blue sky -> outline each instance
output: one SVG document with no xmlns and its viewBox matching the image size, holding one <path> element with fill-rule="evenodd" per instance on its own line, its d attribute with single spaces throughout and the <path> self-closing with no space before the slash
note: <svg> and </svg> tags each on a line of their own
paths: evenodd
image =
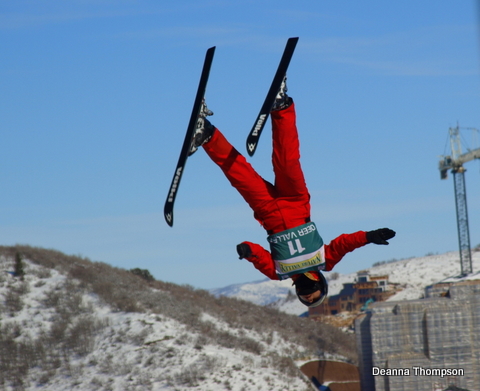
<svg viewBox="0 0 480 391">
<path fill-rule="evenodd" d="M 251 211 L 202 150 L 189 159 L 176 202 L 174 228 L 168 227 L 163 218 L 163 207 L 187 126 L 206 48 L 217 46 L 206 97 L 209 108 L 216 112 L 211 120 L 241 152 L 245 152 L 245 139 L 260 108 L 288 36 L 300 37 L 288 74 L 289 94 L 296 100 L 303 166 L 312 198 L 312 218 L 327 243 L 339 234 L 388 226 L 398 232 L 389 246 L 369 245 L 346 256 L 335 270 L 344 273 L 360 270 L 377 261 L 458 250 L 453 183 L 452 178 L 441 182 L 438 167 L 439 156 L 448 153 L 448 128 L 454 126 L 480 128 L 480 50 L 478 6 L 476 1 L 332 1 L 312 2 L 270 1 L 110 1 L 106 0 L 18 1 L 0 4 L 0 243 L 4 245 L 23 244 L 51 248 L 129 269 L 134 267 L 147 268 L 158 279 L 207 289 L 264 278 L 247 261 L 237 259 L 235 245 L 245 240 L 267 245 L 265 232 L 252 217 Z M 472 246 L 480 244 L 480 163 L 467 162 L 466 183 Z M 251 164 L 268 180 L 272 178 L 269 122 Z M 465 148 L 480 147 L 471 130 L 463 129 Z"/>
</svg>

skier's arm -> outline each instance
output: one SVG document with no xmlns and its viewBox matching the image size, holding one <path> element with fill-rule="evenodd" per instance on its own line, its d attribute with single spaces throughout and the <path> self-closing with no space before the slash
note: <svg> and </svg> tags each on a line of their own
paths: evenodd
<svg viewBox="0 0 480 391">
<path fill-rule="evenodd" d="M 325 270 L 328 271 L 332 270 L 335 265 L 348 253 L 354 250 L 367 244 L 368 243 L 365 231 L 359 231 L 351 234 L 343 234 L 332 240 L 329 244 L 324 246 L 325 250 L 325 258 L 326 266 Z"/>
<path fill-rule="evenodd" d="M 239 255 L 240 259 L 246 259 L 253 264 L 255 268 L 261 272 L 269 278 L 273 280 L 277 280 L 279 279 L 276 272 L 274 262 L 269 251 L 266 250 L 261 246 L 257 244 L 249 242 L 243 242 L 237 246 L 237 251 Z"/>
<path fill-rule="evenodd" d="M 326 266 L 325 270 L 328 271 L 332 270 L 335 265 L 342 259 L 345 254 L 365 245 L 371 243 L 382 245 L 388 245 L 387 239 L 388 240 L 394 237 L 396 233 L 392 230 L 388 228 L 383 228 L 372 231 L 360 231 L 350 234 L 343 234 L 333 240 L 327 245 L 325 245 L 325 258 Z"/>
</svg>

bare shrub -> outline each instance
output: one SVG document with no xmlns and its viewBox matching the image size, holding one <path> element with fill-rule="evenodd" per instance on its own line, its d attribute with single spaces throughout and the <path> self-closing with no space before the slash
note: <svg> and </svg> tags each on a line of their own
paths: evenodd
<svg viewBox="0 0 480 391">
<path fill-rule="evenodd" d="M 43 267 L 39 267 L 41 268 L 36 268 L 31 271 L 30 273 L 41 279 L 45 279 L 50 278 L 52 274 L 50 269 L 49 269 Z"/>
<path fill-rule="evenodd" d="M 113 361 L 113 357 L 110 353 L 105 356 L 100 357 L 103 358 L 98 362 L 99 368 L 101 373 L 108 374 L 112 374 L 113 372 L 114 365 Z"/>
<path fill-rule="evenodd" d="M 202 370 L 208 373 L 214 372 L 217 368 L 223 365 L 221 361 L 218 357 L 209 355 L 205 355 L 200 359 Z"/>
<path fill-rule="evenodd" d="M 46 292 L 42 302 L 45 306 L 56 310 L 47 329 L 40 328 L 36 339 L 32 340 L 28 335 L 18 339 L 22 332 L 22 326 L 16 322 L 7 323 L 0 330 L 0 388 L 7 385 L 19 390 L 27 386 L 28 373 L 31 368 L 36 367 L 40 374 L 37 377 L 37 384 L 47 384 L 60 368 L 64 373 L 77 374 L 81 368 L 72 367 L 70 360 L 72 354 L 82 356 L 92 352 L 94 348 L 96 332 L 108 324 L 91 317 L 92 308 L 83 302 L 83 290 L 79 284 L 67 280 L 64 284 L 60 284 Z M 16 310 L 20 308 L 19 300 L 29 287 L 27 283 L 15 283 L 10 286 L 6 296 L 6 305 L 11 310 Z"/>
<path fill-rule="evenodd" d="M 65 319 L 60 317 L 57 317 L 54 322 L 51 323 L 49 335 L 51 339 L 52 342 L 56 345 L 58 345 L 62 343 L 65 337 L 66 331 L 69 325 L 69 319 Z"/>
<path fill-rule="evenodd" d="M 97 377 L 96 376 L 92 378 L 90 382 L 90 386 L 92 387 L 92 390 L 95 390 L 103 388 L 103 381 Z"/>
<path fill-rule="evenodd" d="M 46 292 L 45 293 L 45 297 L 42 301 L 44 305 L 48 308 L 53 308 L 57 307 L 62 295 L 62 292 L 58 289 L 60 288 L 55 288 L 51 290 Z"/>
<path fill-rule="evenodd" d="M 59 284 L 51 289 L 50 291 L 45 292 L 45 296 L 42 302 L 48 308 L 53 308 L 60 317 L 67 320 L 74 316 L 86 313 L 91 310 L 83 303 L 83 298 L 84 290 L 82 289 L 76 284 L 68 280 L 63 284 Z"/>
<path fill-rule="evenodd" d="M 197 361 L 190 365 L 185 367 L 180 371 L 175 374 L 173 378 L 176 385 L 191 387 L 196 387 L 200 385 L 200 383 L 206 379 L 205 375 L 210 373 L 214 371 L 220 365 L 220 361 L 216 357 L 212 356 L 207 356 L 205 355 L 200 357 Z"/>
<path fill-rule="evenodd" d="M 298 350 L 291 353 L 293 357 L 300 354 L 315 354 L 321 351 L 341 355 L 348 358 L 349 362 L 356 363 L 356 349 L 354 336 L 346 334 L 332 326 L 280 312 L 276 309 L 260 306 L 244 301 L 225 297 L 217 298 L 212 296 L 207 291 L 160 281 L 148 281 L 128 271 L 97 262 L 92 262 L 86 258 L 65 255 L 59 252 L 25 246 L 0 247 L 0 255 L 12 259 L 16 251 L 22 252 L 24 258 L 47 268 L 54 268 L 65 273 L 79 282 L 78 288 L 87 289 L 97 295 L 116 310 L 142 312 L 147 310 L 166 318 L 172 318 L 187 326 L 187 329 L 204 332 L 204 339 L 198 341 L 199 347 L 206 343 L 212 343 L 249 352 L 262 352 L 262 345 L 243 336 L 235 336 L 218 330 L 200 321 L 200 314 L 207 313 L 232 327 L 252 331 L 264 336 L 267 343 L 272 332 L 276 332 L 280 339 L 287 341 L 293 346 L 297 346 Z"/>
<path fill-rule="evenodd" d="M 275 368 L 285 375 L 293 378 L 298 377 L 299 373 L 299 369 L 290 357 L 282 356 L 275 353 L 271 353 L 269 357 L 271 361 L 271 366 Z"/>
<path fill-rule="evenodd" d="M 98 327 L 98 323 L 95 322 L 92 316 L 85 316 L 77 319 L 75 323 L 69 328 L 64 343 L 66 348 L 73 351 L 80 356 L 84 356 L 93 351 L 95 340 L 95 332 Z"/>
<path fill-rule="evenodd" d="M 22 311 L 24 304 L 22 297 L 13 289 L 10 289 L 6 292 L 5 297 L 5 306 L 6 310 L 10 313 L 11 316 L 14 316 L 16 312 Z"/>
<path fill-rule="evenodd" d="M 186 367 L 182 370 L 174 375 L 174 380 L 176 384 L 189 387 L 198 387 L 200 382 L 200 381 L 204 379 L 203 375 L 199 369 L 194 365 Z"/>
<path fill-rule="evenodd" d="M 40 280 L 38 281 L 34 284 L 34 287 L 38 288 L 44 286 L 46 284 L 45 281 Z"/>
<path fill-rule="evenodd" d="M 204 335 L 199 335 L 195 341 L 194 346 L 195 349 L 200 350 L 204 348 L 208 343 L 209 342 L 207 337 Z"/>
<path fill-rule="evenodd" d="M 128 290 L 122 290 L 118 288 L 114 282 L 105 281 L 105 282 L 100 281 L 96 281 L 92 286 L 94 292 L 98 294 L 104 301 L 110 305 L 115 309 L 119 311 L 130 312 L 141 312 L 141 309 L 135 299 L 129 295 Z"/>
<path fill-rule="evenodd" d="M 26 338 L 25 341 L 18 342 L 16 340 L 20 332 L 17 324 L 7 324 L 0 328 L 0 385 L 10 384 L 15 389 L 22 389 L 26 384 L 27 375 L 30 368 L 34 366 L 38 363 L 38 356 L 35 351 L 36 347 L 30 339 Z"/>
<path fill-rule="evenodd" d="M 47 370 L 42 372 L 38 380 L 38 384 L 41 386 L 46 384 L 55 376 L 56 372 L 55 370 Z"/>
<path fill-rule="evenodd" d="M 59 356 L 60 352 L 65 355 L 72 352 L 80 356 L 84 356 L 90 353 L 94 350 L 96 332 L 105 327 L 104 323 L 95 319 L 92 315 L 84 315 L 75 317 L 71 314 L 63 314 L 63 316 L 58 316 L 52 323 L 48 334 L 43 337 L 42 342 L 48 349 L 48 354 L 55 356 Z M 67 357 L 62 360 L 66 363 Z"/>
<path fill-rule="evenodd" d="M 17 312 L 22 311 L 24 304 L 22 296 L 29 292 L 30 288 L 28 282 L 24 282 L 18 283 L 17 281 L 14 283 L 9 285 L 8 289 L 5 295 L 5 307 L 12 317 Z"/>
<path fill-rule="evenodd" d="M 2 286 L 5 282 L 7 277 L 7 273 L 2 273 L 4 272 L 0 273 L 0 286 Z M 0 267 L 4 268 L 2 269 L 6 268 L 6 265 L 2 265 L 2 263 L 4 264 L 5 262 L 2 262 L 3 257 L 0 256 Z"/>
<path fill-rule="evenodd" d="M 117 361 L 113 366 L 113 371 L 112 373 L 119 376 L 125 376 L 131 373 L 134 368 L 134 364 L 129 362 L 119 362 Z"/>
<path fill-rule="evenodd" d="M 14 290 L 20 295 L 24 295 L 30 292 L 30 286 L 28 282 L 22 281 L 24 282 L 18 283 L 20 284 L 15 284 L 15 286 Z"/>
<path fill-rule="evenodd" d="M 145 328 L 140 331 L 140 332 L 135 334 L 131 336 L 131 340 L 134 345 L 141 346 L 144 344 L 149 334 L 151 334 L 151 330 L 147 329 L 149 328 Z"/>
</svg>

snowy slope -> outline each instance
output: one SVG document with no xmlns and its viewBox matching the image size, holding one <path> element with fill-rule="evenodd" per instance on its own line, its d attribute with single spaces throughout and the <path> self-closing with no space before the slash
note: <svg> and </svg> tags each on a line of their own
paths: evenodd
<svg viewBox="0 0 480 391">
<path fill-rule="evenodd" d="M 301 354 L 302 350 L 281 339 L 274 332 L 266 338 L 255 331 L 231 326 L 207 313 L 202 313 L 196 323 L 217 330 L 218 334 L 247 339 L 262 346 L 261 352 L 230 348 L 208 342 L 202 332 L 194 332 L 184 324 L 163 315 L 115 310 L 95 295 L 88 292 L 82 284 L 54 269 L 49 269 L 24 259 L 26 275 L 23 281 L 6 272 L 13 269 L 13 261 L 0 255 L 0 374 L 0 388 L 7 390 L 56 390 L 185 390 L 294 390 L 303 391 L 311 389 L 308 380 L 297 371 L 286 365 L 281 368 L 282 358 L 287 352 Z M 10 353 L 12 363 L 5 359 L 5 349 L 25 351 L 22 356 L 27 366 L 18 364 Z"/>
<path fill-rule="evenodd" d="M 266 279 L 264 280 L 242 284 L 237 284 L 231 285 L 221 288 L 210 290 L 213 295 L 220 296 L 235 297 L 252 302 L 259 305 L 268 305 L 284 298 L 291 289 L 292 284 L 291 280 L 277 281 Z"/>
<path fill-rule="evenodd" d="M 29 368 L 0 359 L 0 388 L 10 391 L 15 389 L 36 390 L 184 390 L 294 390 L 305 391 L 311 389 L 304 377 L 298 375 L 298 371 L 291 375 L 292 368 L 285 364 L 281 357 L 294 355 L 300 360 L 308 360 L 299 347 L 281 339 L 276 332 L 265 335 L 239 326 L 232 326 L 208 313 L 201 313 L 196 323 L 215 331 L 218 336 L 226 335 L 228 339 L 237 338 L 261 346 L 261 352 L 222 346 L 207 340 L 201 329 L 197 331 L 168 316 L 144 312 L 124 312 L 114 309 L 89 291 L 77 280 L 68 278 L 57 269 L 46 268 L 25 260 L 26 275 L 24 282 L 5 272 L 13 268 L 12 260 L 0 257 L 0 349 L 21 349 Z M 409 259 L 370 268 L 370 274 L 389 274 L 391 281 L 403 285 L 405 289 L 390 300 L 412 299 L 422 297 L 425 286 L 459 274 L 458 252 L 444 254 Z M 299 314 L 304 312 L 304 307 L 288 293 L 293 291 L 289 280 L 283 282 L 262 281 L 223 288 L 215 293 L 235 296 L 259 303 L 274 305 L 288 313 Z M 357 273 L 342 275 L 330 282 L 330 293 L 335 294 L 340 291 L 344 282 L 353 282 Z M 473 253 L 475 271 L 480 270 L 480 252 Z M 61 344 L 49 350 L 59 335 L 63 336 Z"/>
<path fill-rule="evenodd" d="M 403 290 L 390 298 L 389 301 L 417 299 L 423 296 L 425 287 L 432 284 L 460 274 L 459 252 L 449 252 L 444 254 L 413 258 L 387 263 L 367 269 L 371 275 L 383 275 L 388 274 L 390 282 L 401 284 Z M 210 291 L 216 295 L 224 295 L 230 297 L 235 297 L 264 305 L 270 305 L 287 313 L 299 315 L 305 312 L 305 307 L 296 300 L 292 300 L 292 296 L 287 297 L 289 291 L 294 296 L 294 291 L 290 280 L 280 281 L 267 281 L 233 285 Z M 344 283 L 354 282 L 358 273 L 341 274 L 334 280 L 328 279 L 334 272 L 326 272 L 326 276 L 329 281 L 329 295 L 334 295 L 340 293 Z M 472 252 L 474 278 L 478 278 L 476 274 L 480 271 L 480 252 Z"/>
</svg>

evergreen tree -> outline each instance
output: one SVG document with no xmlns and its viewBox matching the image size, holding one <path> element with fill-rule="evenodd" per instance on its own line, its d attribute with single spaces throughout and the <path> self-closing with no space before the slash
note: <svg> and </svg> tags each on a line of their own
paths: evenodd
<svg viewBox="0 0 480 391">
<path fill-rule="evenodd" d="M 16 277 L 20 277 L 22 281 L 23 281 L 25 273 L 24 270 L 23 262 L 20 254 L 17 251 L 15 258 L 15 271 L 14 269 L 15 275 Z"/>
<path fill-rule="evenodd" d="M 130 272 L 142 278 L 147 281 L 155 281 L 155 279 L 147 269 L 133 268 L 135 269 L 130 269 Z"/>
</svg>

